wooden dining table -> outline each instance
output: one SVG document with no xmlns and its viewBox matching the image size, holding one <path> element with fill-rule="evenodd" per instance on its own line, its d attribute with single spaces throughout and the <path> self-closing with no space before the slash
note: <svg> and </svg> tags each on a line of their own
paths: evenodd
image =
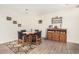
<svg viewBox="0 0 79 59">
<path fill-rule="evenodd" d="M 37 32 L 24 32 L 23 34 L 32 35 L 30 34 L 35 34 Z"/>
<path fill-rule="evenodd" d="M 34 44 L 39 45 L 41 42 L 41 36 L 39 39 L 37 32 L 23 32 L 26 34 L 27 38 L 25 39 L 27 43 L 31 45 Z"/>
<path fill-rule="evenodd" d="M 28 42 L 31 43 L 32 43 L 33 39 L 34 36 L 36 40 L 36 34 L 35 36 L 36 32 L 24 32 L 24 35 L 25 33 L 27 37 L 28 35 Z"/>
</svg>

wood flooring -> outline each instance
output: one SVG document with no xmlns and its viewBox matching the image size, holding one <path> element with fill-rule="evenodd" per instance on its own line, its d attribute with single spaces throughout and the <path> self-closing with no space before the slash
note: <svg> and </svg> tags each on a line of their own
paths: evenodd
<svg viewBox="0 0 79 59">
<path fill-rule="evenodd" d="M 79 54 L 79 44 L 71 43 L 64 43 L 52 41 L 46 40 L 44 41 L 43 41 L 41 45 L 36 48 L 32 51 L 31 50 L 30 54 Z"/>
<path fill-rule="evenodd" d="M 26 54 L 79 54 L 79 44 L 71 43 L 64 43 L 58 42 L 47 40 L 43 40 L 41 44 L 34 49 L 28 53 Z M 0 45 L 0 54 L 13 54 L 15 53 L 11 51 L 8 47 L 4 45 Z"/>
<path fill-rule="evenodd" d="M 14 52 L 9 49 L 6 45 L 1 44 L 0 47 L 0 54 L 14 54 Z"/>
</svg>

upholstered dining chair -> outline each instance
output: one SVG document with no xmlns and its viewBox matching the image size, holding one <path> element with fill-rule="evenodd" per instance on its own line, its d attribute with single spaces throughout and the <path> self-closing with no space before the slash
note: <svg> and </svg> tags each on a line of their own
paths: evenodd
<svg viewBox="0 0 79 59">
<path fill-rule="evenodd" d="M 26 32 L 26 30 L 20 30 L 22 31 L 18 31 L 18 43 L 26 43 L 27 39 L 27 34 L 23 32 Z"/>
<path fill-rule="evenodd" d="M 26 35 L 24 34 L 20 31 L 18 31 L 18 40 L 17 40 L 14 42 L 13 42 L 9 44 L 13 46 L 11 46 L 12 48 L 13 50 L 14 48 L 14 53 L 16 53 L 20 52 L 20 49 L 24 48 L 24 47 L 26 43 L 25 38 L 26 40 Z M 27 49 L 25 49 L 24 52 L 27 52 Z"/>
<path fill-rule="evenodd" d="M 21 43 L 22 43 L 22 35 L 21 31 L 18 31 L 18 44 Z"/>
<path fill-rule="evenodd" d="M 36 43 L 38 46 L 41 42 L 41 31 L 38 31 L 36 34 Z"/>
</svg>

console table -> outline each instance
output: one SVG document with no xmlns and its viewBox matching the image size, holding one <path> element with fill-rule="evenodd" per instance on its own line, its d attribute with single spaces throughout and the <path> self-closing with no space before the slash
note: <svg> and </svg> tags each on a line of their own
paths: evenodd
<svg viewBox="0 0 79 59">
<path fill-rule="evenodd" d="M 62 42 L 67 42 L 67 30 L 65 29 L 56 29 L 52 28 L 54 29 L 47 29 L 47 39 L 49 40 Z"/>
</svg>

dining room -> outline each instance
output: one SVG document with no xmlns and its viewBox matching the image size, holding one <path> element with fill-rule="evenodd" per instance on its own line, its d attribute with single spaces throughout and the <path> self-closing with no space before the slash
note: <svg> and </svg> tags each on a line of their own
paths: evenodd
<svg viewBox="0 0 79 59">
<path fill-rule="evenodd" d="M 78 24 L 79 26 L 79 15 L 78 17 L 79 11 L 78 12 L 79 8 L 79 5 L 77 4 L 67 4 L 69 5 L 65 4 L 0 4 L 0 54 L 6 54 L 4 53 L 8 54 L 12 53 L 13 54 L 21 54 L 19 53 L 24 54 L 64 54 L 62 53 L 66 54 L 79 53 L 79 38 L 78 34 L 79 35 L 78 31 L 79 29 Z"/>
</svg>

